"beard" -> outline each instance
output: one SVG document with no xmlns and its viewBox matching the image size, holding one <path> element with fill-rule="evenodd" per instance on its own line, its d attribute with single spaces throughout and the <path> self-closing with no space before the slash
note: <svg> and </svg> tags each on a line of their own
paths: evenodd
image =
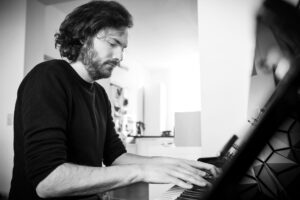
<svg viewBox="0 0 300 200">
<path fill-rule="evenodd" d="M 80 54 L 78 58 L 84 65 L 90 77 L 95 81 L 104 78 L 108 78 L 110 77 L 115 66 L 118 66 L 118 62 L 114 60 L 108 60 L 103 62 L 99 57 L 97 52 L 95 51 L 91 41 L 88 41 L 87 44 L 82 47 Z"/>
</svg>

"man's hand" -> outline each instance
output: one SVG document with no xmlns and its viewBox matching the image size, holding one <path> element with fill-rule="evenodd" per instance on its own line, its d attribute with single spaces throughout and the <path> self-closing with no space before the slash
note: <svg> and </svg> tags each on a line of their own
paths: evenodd
<svg viewBox="0 0 300 200">
<path fill-rule="evenodd" d="M 210 186 L 210 184 L 205 178 L 211 176 L 215 178 L 219 176 L 222 171 L 213 165 L 206 163 L 192 160 L 180 159 L 168 157 L 152 157 L 142 156 L 128 153 L 124 153 L 113 162 L 113 165 L 132 165 L 138 172 L 138 176 L 140 181 L 151 183 L 168 183 L 175 184 L 181 187 L 186 188 L 191 188 L 193 184 L 201 187 Z"/>
<path fill-rule="evenodd" d="M 190 160 L 170 158 L 171 157 L 152 157 L 150 162 L 141 165 L 143 181 L 151 183 L 169 183 L 177 185 L 181 187 L 189 189 L 193 185 L 197 185 L 201 187 L 210 186 L 210 183 L 204 178 L 209 175 L 214 177 L 218 177 L 221 171 L 213 165 L 201 162 Z"/>
</svg>

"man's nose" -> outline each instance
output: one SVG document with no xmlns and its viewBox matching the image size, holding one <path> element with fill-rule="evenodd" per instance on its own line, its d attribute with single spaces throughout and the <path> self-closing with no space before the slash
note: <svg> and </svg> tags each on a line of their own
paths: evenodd
<svg viewBox="0 0 300 200">
<path fill-rule="evenodd" d="M 123 49 L 120 47 L 116 48 L 115 48 L 113 52 L 113 59 L 115 59 L 119 61 L 120 63 L 123 59 Z"/>
</svg>

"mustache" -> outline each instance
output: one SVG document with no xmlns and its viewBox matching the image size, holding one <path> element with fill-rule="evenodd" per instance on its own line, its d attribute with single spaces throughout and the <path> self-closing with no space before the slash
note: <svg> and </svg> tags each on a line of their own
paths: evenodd
<svg viewBox="0 0 300 200">
<path fill-rule="evenodd" d="M 103 64 L 106 65 L 104 64 L 109 64 L 115 66 L 120 67 L 120 61 L 116 59 L 117 60 L 109 60 L 104 62 Z"/>
</svg>

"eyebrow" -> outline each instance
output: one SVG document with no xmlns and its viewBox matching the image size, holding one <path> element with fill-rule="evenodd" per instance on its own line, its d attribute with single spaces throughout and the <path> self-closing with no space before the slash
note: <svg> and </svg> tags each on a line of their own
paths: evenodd
<svg viewBox="0 0 300 200">
<path fill-rule="evenodd" d="M 112 39 L 117 43 L 124 48 L 127 48 L 127 45 L 122 43 L 122 42 L 115 38 L 111 37 L 111 39 Z"/>
</svg>

